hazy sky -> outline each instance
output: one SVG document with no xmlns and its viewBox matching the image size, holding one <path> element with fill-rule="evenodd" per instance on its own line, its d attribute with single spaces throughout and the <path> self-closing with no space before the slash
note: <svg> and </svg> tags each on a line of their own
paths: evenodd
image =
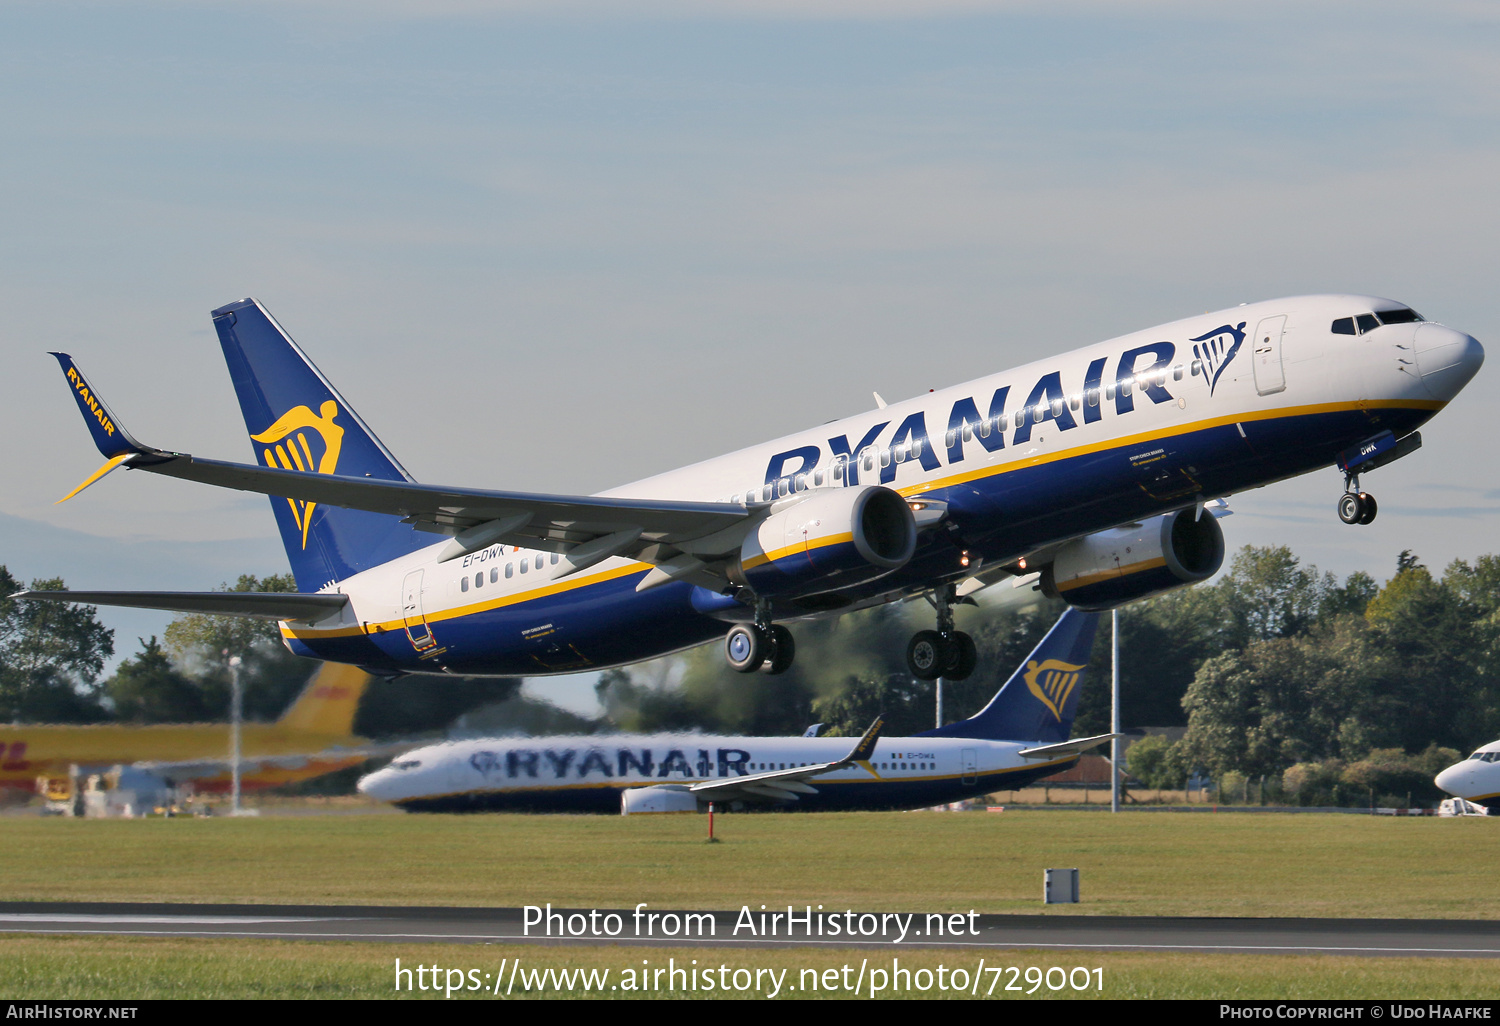
<svg viewBox="0 0 1500 1026">
<path fill-rule="evenodd" d="M 1500 7 L 1478 3 L 880 3 L 260 4 L 11 2 L 0 7 L 0 426 L 4 433 L 0 560 L 21 576 L 63 574 L 74 587 L 207 589 L 238 573 L 285 570 L 266 500 L 143 475 L 116 474 L 63 507 L 51 504 L 100 462 L 46 349 L 71 351 L 125 424 L 146 443 L 225 459 L 251 455 L 207 311 L 248 294 L 266 303 L 419 480 L 523 490 L 590 492 L 868 407 L 872 388 L 892 400 L 1181 316 L 1278 295 L 1344 290 L 1390 296 L 1477 336 L 1497 359 L 1496 241 L 1500 234 Z M 1234 498 L 1229 544 L 1284 542 L 1323 568 L 1388 576 L 1397 551 L 1410 547 L 1432 565 L 1500 548 L 1491 366 L 1426 430 L 1421 453 L 1366 478 L 1382 510 L 1374 526 L 1347 528 L 1333 514 L 1341 482 L 1333 470 Z M 126 652 L 167 617 L 101 610 Z"/>
</svg>

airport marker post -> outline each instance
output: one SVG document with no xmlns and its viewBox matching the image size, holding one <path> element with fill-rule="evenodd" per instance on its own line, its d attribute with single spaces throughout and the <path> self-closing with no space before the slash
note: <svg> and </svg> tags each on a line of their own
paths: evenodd
<svg viewBox="0 0 1500 1026">
<path fill-rule="evenodd" d="M 240 673 L 241 657 L 232 655 L 228 660 L 231 678 L 231 815 L 238 815 L 240 811 L 241 785 L 241 740 L 242 694 Z"/>
<path fill-rule="evenodd" d="M 1113 609 L 1111 621 L 1111 703 L 1112 707 L 1111 732 L 1116 735 L 1120 734 L 1120 722 L 1119 632 L 1118 609 Z M 1117 813 L 1120 809 L 1120 738 L 1116 736 L 1111 739 L 1111 811 Z"/>
</svg>

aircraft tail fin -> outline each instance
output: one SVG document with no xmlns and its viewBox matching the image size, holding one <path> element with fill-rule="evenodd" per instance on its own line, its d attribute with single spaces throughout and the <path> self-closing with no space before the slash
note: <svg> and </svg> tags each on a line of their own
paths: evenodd
<svg viewBox="0 0 1500 1026">
<path fill-rule="evenodd" d="M 361 699 L 371 676 L 356 667 L 334 663 L 324 663 L 280 718 L 278 725 L 292 732 L 328 737 L 348 737 L 352 735 L 354 719 Z"/>
<path fill-rule="evenodd" d="M 1016 671 L 982 710 L 971 717 L 916 736 L 1060 742 L 1069 738 L 1084 675 L 1089 662 L 1099 614 L 1069 608 Z"/>
<path fill-rule="evenodd" d="M 211 312 L 258 463 L 280 469 L 361 477 L 390 481 L 413 481 L 408 473 L 270 314 L 255 300 L 245 299 Z M 432 543 L 395 516 L 331 507 L 312 502 L 272 497 L 271 502 L 299 590 L 312 591 Z"/>
</svg>

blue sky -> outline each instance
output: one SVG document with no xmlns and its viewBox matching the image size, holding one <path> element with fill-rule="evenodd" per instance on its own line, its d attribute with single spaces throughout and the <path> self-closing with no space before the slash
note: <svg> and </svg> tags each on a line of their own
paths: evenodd
<svg viewBox="0 0 1500 1026">
<path fill-rule="evenodd" d="M 235 460 L 250 454 L 207 314 L 212 307 L 251 294 L 273 311 L 420 480 L 587 493 L 864 408 L 872 389 L 894 399 L 1188 314 L 1279 295 L 1342 290 L 1393 296 L 1496 347 L 1500 314 L 1492 249 L 1500 231 L 1500 14 L 1480 3 L 1185 4 L 742 3 L 715 4 L 496 4 L 19 3 L 0 6 L 0 337 L 4 490 L 0 492 L 0 561 L 24 576 L 62 573 L 74 587 L 145 587 L 211 588 L 234 573 L 284 569 L 265 500 L 119 474 L 62 507 L 51 504 L 98 463 L 46 350 L 72 351 L 131 430 L 150 443 Z M 1344 528 L 1332 514 L 1340 483 L 1333 471 L 1236 497 L 1229 544 L 1285 542 L 1323 568 L 1388 575 L 1397 551 L 1410 547 L 1434 565 L 1496 549 L 1500 489 L 1488 368 L 1427 431 L 1421 453 L 1368 478 L 1382 512 L 1371 528 Z M 104 611 L 126 650 L 166 618 Z"/>
</svg>

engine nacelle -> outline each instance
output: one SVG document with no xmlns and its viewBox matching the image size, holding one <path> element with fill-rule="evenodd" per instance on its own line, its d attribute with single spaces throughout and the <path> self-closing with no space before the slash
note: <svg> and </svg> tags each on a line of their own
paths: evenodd
<svg viewBox="0 0 1500 1026">
<path fill-rule="evenodd" d="M 729 577 L 762 596 L 797 597 L 836 591 L 886 575 L 904 566 L 914 555 L 917 531 L 913 514 L 905 499 L 892 489 L 877 485 L 821 489 L 808 492 L 805 498 L 769 515 L 742 543 L 739 555 L 729 568 Z"/>
<path fill-rule="evenodd" d="M 1077 539 L 1059 549 L 1051 565 L 1041 571 L 1041 590 L 1052 597 L 1059 597 L 1072 606 L 1089 611 L 1101 611 L 1211 577 L 1221 568 L 1225 553 L 1224 536 L 1215 518 L 1206 511 L 1200 516 L 1191 508 Z"/>
<path fill-rule="evenodd" d="M 698 810 L 697 797 L 689 790 L 679 787 L 650 786 L 625 789 L 621 795 L 621 814 L 626 815 L 646 813 L 692 813 Z"/>
</svg>

